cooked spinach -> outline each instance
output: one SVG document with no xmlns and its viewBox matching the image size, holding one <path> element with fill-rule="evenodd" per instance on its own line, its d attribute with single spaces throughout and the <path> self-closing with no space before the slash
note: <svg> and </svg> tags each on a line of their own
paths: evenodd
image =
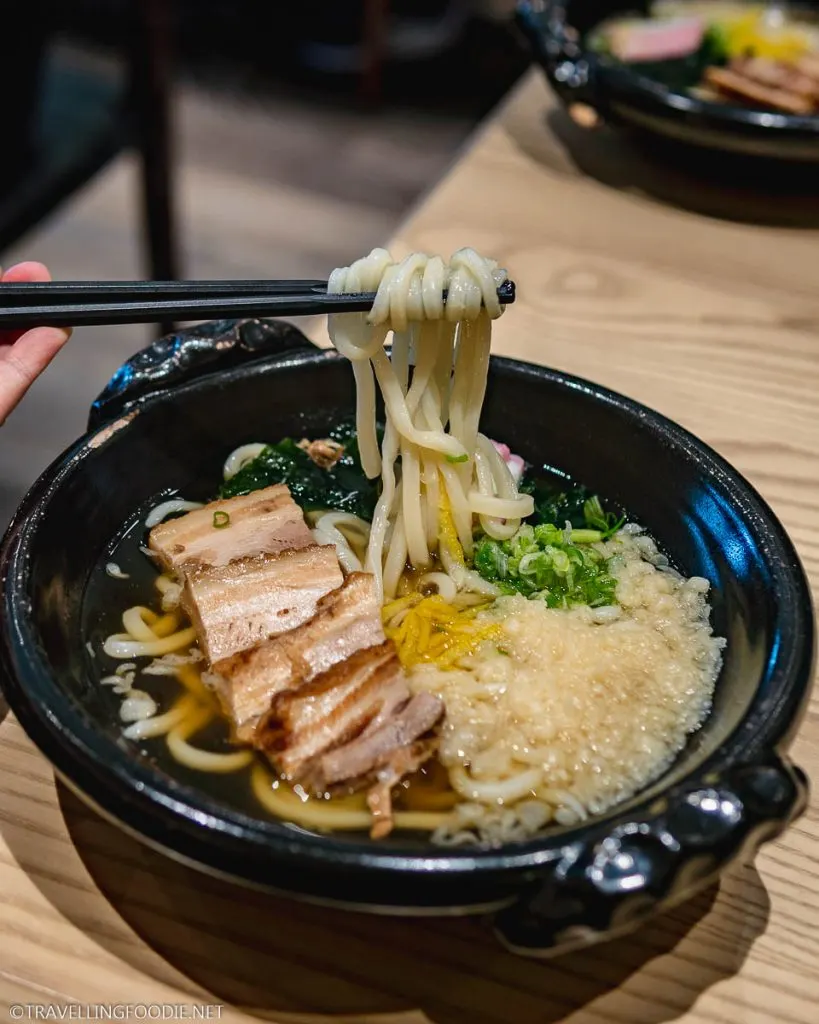
<svg viewBox="0 0 819 1024">
<path fill-rule="evenodd" d="M 519 483 L 519 490 L 523 493 L 531 494 L 534 500 L 535 508 L 532 516 L 526 520 L 529 525 L 553 524 L 562 530 L 568 521 L 575 530 L 587 528 L 597 530 L 604 534 L 604 539 L 621 527 L 624 520 L 615 513 L 604 511 L 599 498 L 584 486 L 572 484 L 562 488 L 546 477 L 527 473 Z"/>
<path fill-rule="evenodd" d="M 594 496 L 587 488 L 577 485 L 571 485 L 562 490 L 552 482 L 539 475 L 531 475 L 527 473 L 519 484 L 519 490 L 524 493 L 531 494 L 534 500 L 535 507 L 533 515 L 526 520 L 532 525 L 543 524 L 556 524 L 563 527 L 568 520 L 575 529 L 588 525 L 585 516 L 585 503 Z"/>
<path fill-rule="evenodd" d="M 328 509 L 350 512 L 370 521 L 378 498 L 378 480 L 369 480 L 362 471 L 354 424 L 345 420 L 336 425 L 326 436 L 344 446 L 344 454 L 330 469 L 319 468 L 293 438 L 286 438 L 264 448 L 260 454 L 220 487 L 219 498 L 227 498 L 245 494 L 275 484 L 287 484 L 295 501 L 306 512 Z"/>
</svg>

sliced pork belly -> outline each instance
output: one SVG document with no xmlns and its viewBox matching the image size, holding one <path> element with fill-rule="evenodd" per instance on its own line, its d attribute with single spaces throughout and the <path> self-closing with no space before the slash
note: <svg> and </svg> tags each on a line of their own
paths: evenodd
<svg viewBox="0 0 819 1024">
<path fill-rule="evenodd" d="M 302 784 L 316 794 L 374 786 L 368 800 L 374 815 L 373 837 L 386 835 L 392 827 L 391 790 L 407 774 L 415 770 L 434 753 L 438 740 L 430 734 L 444 714 L 443 702 L 428 692 L 412 697 L 392 640 L 375 647 L 361 650 L 304 685 L 278 693 L 256 728 L 255 742 L 287 780 Z"/>
<path fill-rule="evenodd" d="M 387 775 L 398 781 L 409 771 L 417 769 L 423 761 L 417 760 L 420 750 L 411 750 L 412 745 L 433 728 L 442 716 L 443 706 L 439 697 L 427 692 L 422 692 L 405 701 L 398 709 L 394 707 L 388 715 L 379 716 L 381 720 L 379 725 L 366 729 L 359 737 L 343 746 L 322 754 L 310 769 L 309 778 L 312 787 L 317 791 L 325 792 L 354 779 L 373 781 L 387 768 Z M 428 748 L 424 760 L 434 752 L 435 744 L 421 744 Z"/>
<path fill-rule="evenodd" d="M 809 114 L 814 110 L 815 101 L 810 97 L 788 91 L 784 88 L 764 84 L 733 68 L 710 67 L 705 70 L 705 82 L 724 95 L 738 98 L 746 102 L 795 114 Z"/>
<path fill-rule="evenodd" d="M 295 677 L 301 681 L 307 681 L 349 657 L 358 650 L 382 644 L 385 640 L 381 616 L 381 603 L 374 575 L 355 571 L 347 577 L 341 588 L 326 595 L 319 603 L 317 613 L 310 622 L 287 635 L 286 642 Z"/>
<path fill-rule="evenodd" d="M 780 89 L 797 97 L 803 97 L 814 103 L 819 97 L 819 82 L 799 69 L 798 65 L 781 61 L 758 57 L 748 57 L 731 61 L 730 69 L 762 85 L 776 89 Z"/>
<path fill-rule="evenodd" d="M 270 706 L 271 698 L 280 691 L 298 687 L 359 650 L 381 644 L 385 639 L 381 622 L 380 604 L 374 578 L 371 574 L 352 573 L 339 588 L 322 597 L 312 618 L 296 628 L 213 665 L 214 685 L 225 710 L 233 725 L 236 738 L 245 742 L 251 742 L 257 720 Z"/>
<path fill-rule="evenodd" d="M 157 525 L 150 533 L 149 546 L 165 570 L 180 573 L 191 563 L 215 567 L 224 566 L 234 560 L 293 549 L 302 549 L 314 543 L 313 537 L 304 519 L 302 511 L 294 501 L 286 485 L 275 485 L 238 497 L 212 502 L 183 516 Z"/>
<path fill-rule="evenodd" d="M 230 724 L 234 741 L 252 744 L 255 727 L 260 717 L 269 707 L 274 694 L 290 686 L 293 678 L 293 667 L 287 653 L 286 639 L 289 634 L 283 634 L 215 663 L 209 678 Z"/>
<path fill-rule="evenodd" d="M 812 53 L 803 55 L 796 63 L 795 67 L 798 72 L 811 78 L 819 84 L 819 54 Z"/>
<path fill-rule="evenodd" d="M 343 579 L 334 547 L 313 544 L 307 547 L 233 561 L 226 565 L 188 567 L 180 603 L 191 618 L 206 658 L 212 664 L 301 625 L 315 614 L 318 602 L 323 596 L 341 585 Z"/>
<path fill-rule="evenodd" d="M 382 713 L 406 702 L 410 695 L 393 643 L 385 640 L 381 645 L 359 651 L 302 686 L 284 691 L 274 696 L 268 712 L 263 716 L 256 730 L 255 743 L 271 757 L 280 772 L 291 781 L 299 781 L 309 760 L 356 737 Z"/>
</svg>

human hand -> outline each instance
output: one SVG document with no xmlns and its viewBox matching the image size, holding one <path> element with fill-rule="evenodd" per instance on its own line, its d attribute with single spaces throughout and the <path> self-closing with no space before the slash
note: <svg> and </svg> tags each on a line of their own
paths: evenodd
<svg viewBox="0 0 819 1024">
<path fill-rule="evenodd" d="M 0 331 L 0 427 L 20 401 L 33 382 L 45 369 L 70 336 L 70 329 L 43 327 L 37 327 L 24 331 Z M 46 282 L 51 280 L 50 273 L 44 265 L 36 262 L 25 262 L 13 266 L 0 277 L 0 281 L 7 283 Z"/>
</svg>

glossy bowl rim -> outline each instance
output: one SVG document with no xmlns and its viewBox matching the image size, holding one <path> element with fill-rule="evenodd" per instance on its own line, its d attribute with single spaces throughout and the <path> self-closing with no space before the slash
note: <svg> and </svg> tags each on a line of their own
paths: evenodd
<svg viewBox="0 0 819 1024">
<path fill-rule="evenodd" d="M 8 702 L 25 729 L 63 777 L 74 783 L 79 774 L 86 784 L 75 783 L 107 814 L 121 822 L 111 796 L 134 800 L 144 813 L 172 816 L 164 824 L 186 829 L 207 828 L 207 836 L 192 837 L 195 844 L 206 847 L 219 840 L 253 844 L 275 860 L 321 866 L 365 868 L 391 874 L 462 874 L 527 871 L 555 860 L 568 845 L 586 840 L 591 832 L 623 816 L 641 816 L 660 793 L 642 802 L 638 796 L 587 823 L 492 849 L 443 850 L 431 846 L 429 853 L 379 849 L 371 843 L 337 842 L 334 838 L 289 831 L 217 804 L 200 788 L 162 783 L 162 774 L 138 763 L 123 746 L 105 735 L 51 677 L 48 661 L 38 649 L 36 632 L 27 618 L 26 566 L 39 521 L 48 513 L 48 499 L 67 475 L 76 471 L 87 451 L 109 444 L 141 408 L 214 384 L 216 377 L 205 377 L 143 401 L 119 419 L 88 432 L 53 461 L 26 494 L 0 546 L 0 567 L 4 578 L 3 607 L 0 623 L 0 669 Z M 729 489 L 743 518 L 754 517 L 766 529 L 765 557 L 779 597 L 778 617 L 782 631 L 792 642 L 779 646 L 769 675 L 780 700 L 752 728 L 754 701 L 730 735 L 694 770 L 660 792 L 664 795 L 717 768 L 779 752 L 802 715 L 810 688 L 814 650 L 814 628 L 811 593 L 799 557 L 782 524 L 752 485 L 715 451 L 680 425 L 634 400 L 588 380 L 525 361 L 493 356 L 491 365 L 532 376 L 609 404 L 663 434 L 676 454 L 698 458 Z M 262 359 L 218 375 L 219 388 L 253 373 L 275 374 L 290 367 L 339 359 L 333 350 L 315 350 L 273 360 Z"/>
</svg>

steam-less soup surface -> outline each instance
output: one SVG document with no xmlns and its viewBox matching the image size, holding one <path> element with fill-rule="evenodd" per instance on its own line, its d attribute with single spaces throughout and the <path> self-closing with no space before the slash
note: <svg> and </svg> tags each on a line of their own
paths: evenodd
<svg viewBox="0 0 819 1024">
<path fill-rule="evenodd" d="M 121 721 L 124 738 L 167 769 L 249 812 L 271 814 L 299 829 L 387 835 L 394 830 L 428 834 L 435 844 L 496 844 L 530 836 L 549 824 L 573 825 L 633 795 L 666 770 L 708 713 L 724 644 L 709 627 L 708 580 L 680 576 L 638 524 L 576 483 L 542 467 L 561 462 L 547 443 L 537 466 L 479 432 L 492 318 L 501 314 L 495 290 L 505 274 L 467 249 L 447 263 L 416 254 L 397 264 L 380 250 L 330 279 L 332 291 L 379 291 L 371 315 L 347 314 L 330 332 L 356 374 L 358 405 L 354 419 L 335 422 L 323 436 L 267 438 L 226 453 L 223 478 L 196 482 L 197 494 L 161 496 L 134 514 L 92 579 L 85 607 L 89 649 Z M 375 387 L 384 397 L 386 419 L 375 422 Z M 390 357 L 383 347 L 388 328 L 394 332 Z"/>
</svg>

